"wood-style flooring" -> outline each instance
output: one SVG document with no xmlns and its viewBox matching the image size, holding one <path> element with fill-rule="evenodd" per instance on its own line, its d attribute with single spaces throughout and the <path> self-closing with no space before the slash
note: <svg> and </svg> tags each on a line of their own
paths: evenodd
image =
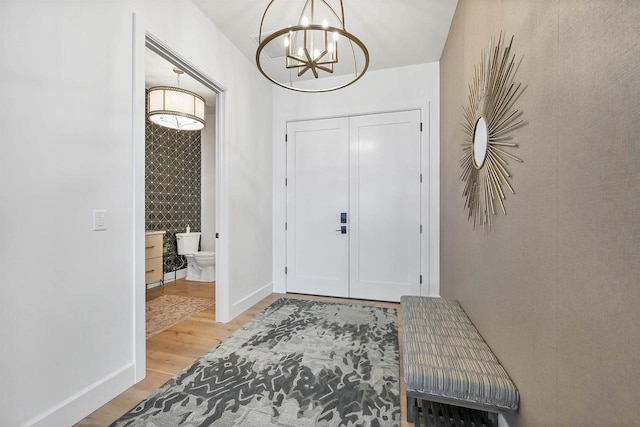
<svg viewBox="0 0 640 427">
<path fill-rule="evenodd" d="M 273 293 L 228 323 L 215 322 L 215 305 L 188 318 L 147 340 L 146 345 L 146 378 L 133 386 L 76 424 L 77 427 L 102 427 L 107 426 L 124 414 L 158 388 L 246 323 L 283 295 Z M 180 279 L 167 285 L 149 289 L 146 294 L 147 301 L 159 297 L 162 293 L 214 299 L 215 291 L 215 283 L 193 282 Z M 286 297 L 303 299 L 382 306 L 400 309 L 399 304 L 290 294 Z M 401 379 L 401 395 L 402 427 L 414 426 L 406 421 L 406 403 L 404 383 Z"/>
</svg>

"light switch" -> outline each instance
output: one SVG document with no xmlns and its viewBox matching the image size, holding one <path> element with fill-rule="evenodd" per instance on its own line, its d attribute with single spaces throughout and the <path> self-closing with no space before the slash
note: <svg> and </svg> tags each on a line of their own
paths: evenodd
<svg viewBox="0 0 640 427">
<path fill-rule="evenodd" d="M 93 210 L 93 231 L 99 231 L 106 230 L 106 210 Z"/>
</svg>

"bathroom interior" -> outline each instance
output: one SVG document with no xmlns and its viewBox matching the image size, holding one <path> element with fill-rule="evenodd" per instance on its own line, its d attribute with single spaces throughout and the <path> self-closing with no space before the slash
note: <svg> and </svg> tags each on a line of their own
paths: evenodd
<svg viewBox="0 0 640 427">
<path fill-rule="evenodd" d="M 202 97 L 206 105 L 204 109 L 204 127 L 200 130 L 186 130 L 189 126 L 177 129 L 154 123 L 145 116 L 145 281 L 147 290 L 179 280 L 211 283 L 215 281 L 215 93 L 148 48 L 145 53 L 145 86 L 147 94 L 147 112 L 150 111 L 149 93 L 160 87 L 189 91 Z M 164 92 L 155 90 L 160 98 L 168 97 Z M 165 119 L 156 115 L 153 121 L 160 122 Z"/>
</svg>

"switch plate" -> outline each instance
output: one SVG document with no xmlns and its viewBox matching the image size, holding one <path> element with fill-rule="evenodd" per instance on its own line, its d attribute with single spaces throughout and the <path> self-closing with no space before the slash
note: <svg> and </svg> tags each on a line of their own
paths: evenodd
<svg viewBox="0 0 640 427">
<path fill-rule="evenodd" d="M 106 210 L 93 210 L 93 231 L 102 231 L 107 229 L 106 224 Z"/>
</svg>

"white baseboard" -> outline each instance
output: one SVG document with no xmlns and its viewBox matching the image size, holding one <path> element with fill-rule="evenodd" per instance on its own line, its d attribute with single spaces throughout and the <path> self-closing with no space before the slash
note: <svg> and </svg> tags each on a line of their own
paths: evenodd
<svg viewBox="0 0 640 427">
<path fill-rule="evenodd" d="M 164 274 L 164 278 L 165 284 L 169 282 L 171 282 L 178 279 L 181 279 L 186 277 L 187 269 L 185 268 L 183 269 L 178 270 L 174 273 L 175 272 L 166 273 Z"/>
<path fill-rule="evenodd" d="M 146 290 L 148 290 L 162 285 L 162 282 L 153 282 L 155 283 L 147 284 L 146 285 Z"/>
<path fill-rule="evenodd" d="M 277 280 L 273 282 L 273 292 L 285 294 L 286 292 L 286 283 L 283 281 L 277 281 Z"/>
<path fill-rule="evenodd" d="M 59 403 L 41 414 L 22 424 L 23 427 L 32 426 L 68 426 L 73 425 L 84 418 L 89 414 L 99 408 L 124 391 L 135 384 L 135 373 L 134 364 L 130 363 L 115 371 L 98 381 Z"/>
<path fill-rule="evenodd" d="M 186 276 L 187 268 L 183 269 L 177 270 L 175 272 L 164 273 L 164 283 L 166 284 L 179 279 L 185 278 Z M 147 290 L 155 287 L 161 286 L 163 282 L 160 281 L 145 285 Z"/>
<path fill-rule="evenodd" d="M 234 318 L 248 309 L 266 297 L 270 295 L 273 291 L 273 282 L 269 282 L 269 283 L 260 288 L 247 296 L 236 302 L 231 305 L 230 309 L 230 313 L 229 320 Z"/>
</svg>

